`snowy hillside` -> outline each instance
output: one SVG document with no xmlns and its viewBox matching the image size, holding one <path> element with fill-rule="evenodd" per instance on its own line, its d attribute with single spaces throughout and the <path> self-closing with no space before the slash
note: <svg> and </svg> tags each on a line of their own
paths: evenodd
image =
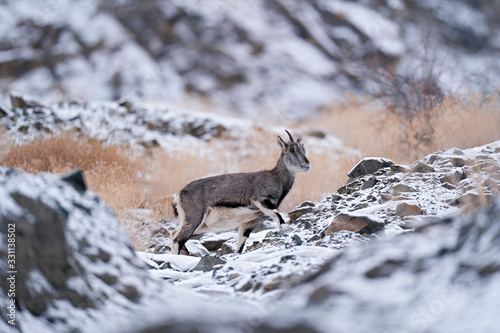
<svg viewBox="0 0 500 333">
<path fill-rule="evenodd" d="M 2 275 L 0 303 L 8 308 L 14 287 L 17 306 L 14 312 L 16 327 L 6 323 L 13 318 L 2 313 L 1 332 L 150 332 L 192 330 L 203 332 L 269 332 L 292 331 L 325 332 L 378 331 L 405 332 L 491 332 L 498 327 L 500 280 L 499 270 L 500 202 L 492 197 L 500 193 L 500 141 L 486 146 L 467 150 L 454 149 L 433 154 L 411 166 L 401 166 L 364 160 L 365 167 L 354 168 L 352 181 L 322 202 L 306 202 L 292 212 L 284 234 L 278 234 L 268 222 L 261 232 L 253 233 L 243 255 L 225 254 L 234 248 L 234 233 L 213 234 L 188 242 L 190 250 L 199 256 L 174 256 L 169 254 L 133 253 L 129 240 L 111 212 L 95 195 L 85 190 L 81 176 L 76 174 L 63 180 L 50 174 L 34 175 L 0 168 L 1 241 L 0 248 L 2 272 L 15 269 L 15 287 Z M 7 266 L 7 240 L 12 228 L 16 229 L 16 267 Z M 482 203 L 487 203 L 486 207 L 467 217 L 453 217 L 460 212 Z"/>
<path fill-rule="evenodd" d="M 230 333 L 337 332 L 496 332 L 500 326 L 500 181 L 500 2 L 481 0 L 212 0 L 206 1 L 164 0 L 59 0 L 30 1 L 0 0 L 0 307 L 0 333 L 150 333 L 171 332 Z M 171 254 L 172 234 L 181 221 L 172 204 L 188 182 L 212 175 L 269 170 L 278 164 L 284 174 L 297 171 L 282 159 L 284 155 L 299 158 L 310 167 L 292 180 L 293 186 L 277 209 L 285 221 L 281 229 L 271 217 L 252 229 L 241 254 L 236 254 L 238 231 L 209 232 L 189 238 L 179 255 Z M 234 199 L 224 192 L 229 199 L 222 204 L 225 210 L 252 208 L 254 201 Z M 304 146 L 307 159 L 282 141 L 289 134 Z M 185 212 L 202 205 L 194 199 Z"/>
<path fill-rule="evenodd" d="M 319 107 L 340 100 L 347 90 L 357 94 L 376 94 L 388 84 L 376 71 L 391 69 L 404 77 L 431 78 L 444 90 L 498 86 L 500 75 L 497 58 L 500 50 L 500 41 L 498 16 L 500 8 L 495 1 L 340 1 L 264 0 L 248 2 L 234 0 L 222 1 L 121 1 L 117 2 L 64 0 L 28 2 L 9 0 L 0 2 L 0 102 L 6 103 L 6 95 L 12 91 L 31 94 L 46 103 L 81 99 L 86 101 L 127 99 L 154 102 L 184 104 L 187 95 L 192 105 L 197 98 L 200 104 L 233 111 L 237 110 L 251 114 L 265 114 L 270 111 L 281 114 L 304 115 Z"/>
</svg>

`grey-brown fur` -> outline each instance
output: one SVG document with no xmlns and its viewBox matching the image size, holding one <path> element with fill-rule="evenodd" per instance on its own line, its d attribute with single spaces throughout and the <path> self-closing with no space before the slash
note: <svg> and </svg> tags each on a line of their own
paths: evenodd
<svg viewBox="0 0 500 333">
<path fill-rule="evenodd" d="M 212 230 L 212 226 L 218 227 L 214 230 L 224 230 L 225 222 L 229 225 L 238 224 L 239 230 L 239 239 L 237 251 L 241 253 L 248 236 L 258 223 L 264 220 L 269 216 L 275 218 L 280 224 L 285 223 L 277 209 L 282 201 L 293 186 L 295 175 L 300 172 L 307 172 L 310 168 L 310 163 L 305 155 L 305 151 L 300 138 L 294 141 L 292 135 L 287 131 L 291 141 L 286 142 L 278 135 L 278 144 L 281 148 L 281 155 L 274 169 L 248 173 L 227 174 L 204 178 L 192 181 L 183 188 L 174 202 L 174 207 L 181 223 L 179 229 L 172 233 L 172 253 L 179 254 L 188 239 L 195 233 Z M 244 220 L 232 221 L 233 213 L 235 218 L 242 217 Z M 219 226 L 216 221 L 219 216 L 222 222 Z"/>
</svg>

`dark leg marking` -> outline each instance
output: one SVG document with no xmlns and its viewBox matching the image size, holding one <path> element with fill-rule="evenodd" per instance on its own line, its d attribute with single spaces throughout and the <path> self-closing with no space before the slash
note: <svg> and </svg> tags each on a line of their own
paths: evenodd
<svg viewBox="0 0 500 333">
<path fill-rule="evenodd" d="M 237 251 L 237 252 L 241 254 L 244 248 L 246 241 L 246 240 L 249 236 L 255 227 L 256 226 L 252 226 L 252 227 L 245 229 L 243 233 L 244 240 L 240 247 Z"/>
<path fill-rule="evenodd" d="M 283 224 L 285 224 L 285 222 L 280 213 L 276 213 L 277 217 L 278 215 L 280 225 Z"/>
<path fill-rule="evenodd" d="M 249 236 L 255 227 L 256 226 L 249 228 L 248 228 L 243 232 L 243 236 L 245 237 L 249 237 Z"/>
</svg>

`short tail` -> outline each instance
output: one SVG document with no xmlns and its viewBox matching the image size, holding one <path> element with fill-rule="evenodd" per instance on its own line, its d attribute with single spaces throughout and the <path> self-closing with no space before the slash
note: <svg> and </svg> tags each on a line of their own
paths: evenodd
<svg viewBox="0 0 500 333">
<path fill-rule="evenodd" d="M 177 198 L 174 197 L 174 199 L 172 203 L 172 207 L 174 212 L 175 217 L 178 217 L 179 216 L 177 208 L 177 201 L 176 203 L 177 199 L 176 201 Z"/>
</svg>

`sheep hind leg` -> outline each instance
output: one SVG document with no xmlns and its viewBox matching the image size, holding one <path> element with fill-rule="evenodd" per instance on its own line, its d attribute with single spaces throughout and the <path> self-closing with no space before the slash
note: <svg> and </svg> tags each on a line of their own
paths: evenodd
<svg viewBox="0 0 500 333">
<path fill-rule="evenodd" d="M 236 252 L 235 253 L 241 254 L 243 251 L 245 244 L 246 241 L 253 230 L 258 224 L 259 223 L 267 219 L 265 218 L 267 217 L 259 217 L 249 222 L 243 224 L 239 227 L 238 238 L 238 244 L 236 248 Z"/>
<path fill-rule="evenodd" d="M 181 226 L 176 231 L 171 234 L 172 238 L 171 253 L 174 254 L 180 254 L 181 250 L 185 250 L 189 256 L 189 252 L 185 246 L 186 242 L 190 239 L 194 232 L 202 222 L 205 213 L 201 212 L 190 213 L 186 214 L 180 205 L 177 205 L 181 222 Z"/>
</svg>

